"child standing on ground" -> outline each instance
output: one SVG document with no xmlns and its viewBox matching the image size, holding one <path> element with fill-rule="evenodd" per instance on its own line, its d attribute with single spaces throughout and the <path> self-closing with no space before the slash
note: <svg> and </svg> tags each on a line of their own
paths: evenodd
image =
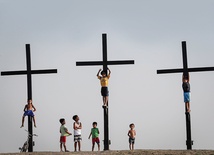
<svg viewBox="0 0 214 155">
<path fill-rule="evenodd" d="M 182 79 L 183 84 L 182 85 L 183 90 L 184 94 L 183 92 L 184 96 L 184 100 L 186 109 L 186 112 L 190 113 L 188 112 L 192 111 L 190 109 L 190 87 L 189 78 L 189 74 L 186 76 L 184 76 L 183 74 Z"/>
<path fill-rule="evenodd" d="M 108 87 L 108 81 L 110 77 L 111 72 L 109 68 L 107 68 L 107 71 L 109 71 L 109 74 L 104 71 L 103 69 L 102 73 L 100 68 L 99 72 L 98 70 L 97 76 L 100 81 L 101 87 L 101 94 L 103 97 L 103 108 L 107 107 L 108 105 L 108 98 L 109 94 Z M 100 71 L 102 76 L 99 76 L 100 73 Z"/>
<path fill-rule="evenodd" d="M 97 122 L 93 122 L 92 126 L 93 124 L 93 128 L 91 128 L 91 132 L 88 138 L 89 140 L 92 134 L 92 151 L 94 151 L 94 147 L 95 143 L 96 142 L 98 146 L 98 151 L 100 151 L 100 146 L 99 133 L 99 129 L 97 127 Z"/>
<path fill-rule="evenodd" d="M 24 113 L 22 117 L 22 123 L 21 128 L 25 126 L 24 125 L 25 116 L 32 117 L 33 118 L 34 126 L 35 128 L 36 126 L 36 125 L 34 113 L 36 110 L 36 109 L 32 103 L 32 100 L 30 99 L 28 99 L 28 103 L 25 105 L 24 109 Z"/>
<path fill-rule="evenodd" d="M 68 131 L 68 130 L 66 126 L 65 127 L 65 123 L 66 123 L 64 118 L 62 118 L 58 121 L 61 123 L 60 130 L 61 135 L 60 138 L 60 151 L 62 152 L 63 151 L 62 146 L 64 147 L 65 152 L 69 152 L 66 147 L 66 136 L 71 135 L 73 135 L 69 132 Z"/>
<path fill-rule="evenodd" d="M 133 123 L 129 125 L 130 129 L 128 132 L 129 140 L 129 146 L 130 150 L 134 150 L 134 146 L 135 142 L 136 131 L 134 130 L 135 126 Z"/>
<path fill-rule="evenodd" d="M 75 153 L 77 150 L 77 143 L 78 145 L 78 150 L 81 151 L 81 139 L 82 141 L 81 134 L 82 125 L 80 121 L 79 123 L 79 119 L 78 115 L 74 115 L 73 118 L 73 120 L 76 122 L 73 123 L 74 135 L 74 149 Z"/>
</svg>

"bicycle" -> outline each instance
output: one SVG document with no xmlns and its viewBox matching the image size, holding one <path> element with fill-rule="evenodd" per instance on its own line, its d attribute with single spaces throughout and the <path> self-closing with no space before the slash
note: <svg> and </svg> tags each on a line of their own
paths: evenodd
<svg viewBox="0 0 214 155">
<path fill-rule="evenodd" d="M 32 135 L 31 135 L 28 130 L 24 130 L 27 132 L 28 132 L 27 140 L 25 141 L 22 147 L 19 147 L 20 152 L 27 152 L 29 145 L 29 140 Z M 33 134 L 33 136 L 37 136 L 36 137 L 39 135 Z M 35 144 L 33 140 L 33 142 L 33 147 Z"/>
</svg>

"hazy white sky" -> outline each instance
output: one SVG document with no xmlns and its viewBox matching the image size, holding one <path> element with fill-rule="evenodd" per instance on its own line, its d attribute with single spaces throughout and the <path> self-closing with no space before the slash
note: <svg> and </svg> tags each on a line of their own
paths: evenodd
<svg viewBox="0 0 214 155">
<path fill-rule="evenodd" d="M 100 132 L 100 139 L 103 140 L 103 111 L 101 107 L 102 103 L 100 92 L 100 84 L 95 75 L 102 66 L 86 67 L 75 67 L 76 61 L 91 60 L 102 60 L 102 33 L 107 33 L 108 41 L 108 60 L 135 60 L 135 65 L 109 66 L 113 74 L 109 82 L 110 98 L 109 102 L 110 106 L 109 118 L 110 136 L 111 141 L 110 150 L 128 149 L 128 133 L 130 123 L 134 123 L 137 131 L 136 144 L 136 149 L 186 149 L 186 130 L 183 98 L 181 86 L 181 74 L 161 75 L 156 74 L 157 69 L 182 67 L 181 41 L 187 41 L 188 67 L 214 66 L 214 47 L 213 43 L 214 39 L 214 0 L 208 0 L 107 0 L 36 0 L 0 0 L 0 71 L 26 70 L 25 44 L 31 44 L 31 59 L 32 69 L 58 69 L 58 73 L 49 75 L 33 75 L 33 102 L 37 109 L 35 113 L 38 127 L 33 131 L 40 136 L 35 138 L 36 144 L 33 151 L 59 151 L 59 119 L 64 116 L 68 129 L 72 131 L 73 115 L 78 114 L 83 125 L 82 134 L 82 150 L 91 150 L 91 140 L 87 140 L 93 121 L 97 121 Z M 24 130 L 20 128 L 23 109 L 27 99 L 26 75 L 20 76 L 10 76 L 0 77 L 0 122 L 1 126 L 0 139 L 0 152 L 16 152 L 26 139 L 27 117 Z M 214 129 L 213 121 L 214 115 L 213 111 L 214 73 L 210 72 L 205 73 L 191 73 L 191 111 L 192 138 L 194 142 L 193 149 L 213 149 Z M 73 137 L 69 137 L 67 143 L 68 150 L 73 150 Z"/>
</svg>

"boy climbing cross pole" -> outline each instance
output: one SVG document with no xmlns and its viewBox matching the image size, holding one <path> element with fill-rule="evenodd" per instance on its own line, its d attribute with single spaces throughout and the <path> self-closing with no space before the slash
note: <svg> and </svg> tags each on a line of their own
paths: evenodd
<svg viewBox="0 0 214 155">
<path fill-rule="evenodd" d="M 107 68 L 107 72 L 109 71 L 109 74 L 105 72 L 103 69 L 102 73 L 100 68 L 99 72 L 98 70 L 97 76 L 100 81 L 101 87 L 101 94 L 103 97 L 103 108 L 107 108 L 108 106 L 108 98 L 109 94 L 108 87 L 108 81 L 110 77 L 111 72 L 109 68 Z M 99 76 L 100 73 L 100 71 L 102 76 Z"/>
<path fill-rule="evenodd" d="M 25 116 L 29 116 L 33 118 L 34 126 L 35 128 L 36 126 L 35 117 L 33 112 L 37 111 L 36 110 L 36 109 L 32 103 L 32 100 L 30 99 L 28 99 L 28 103 L 25 105 L 24 109 L 24 113 L 22 119 L 22 123 L 21 128 L 24 127 L 24 122 Z"/>
<path fill-rule="evenodd" d="M 186 112 L 190 113 L 188 112 L 192 111 L 190 109 L 190 88 L 189 77 L 189 73 L 186 77 L 183 73 L 182 80 L 183 83 L 182 86 L 184 94 L 184 99 L 186 110 Z"/>
</svg>

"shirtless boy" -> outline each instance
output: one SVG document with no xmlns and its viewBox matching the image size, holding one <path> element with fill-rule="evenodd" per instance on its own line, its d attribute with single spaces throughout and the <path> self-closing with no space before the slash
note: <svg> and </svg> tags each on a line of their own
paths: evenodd
<svg viewBox="0 0 214 155">
<path fill-rule="evenodd" d="M 24 122 L 25 116 L 31 116 L 33 118 L 34 126 L 35 128 L 36 126 L 36 124 L 34 114 L 33 112 L 37 111 L 36 110 L 36 109 L 32 103 L 32 101 L 30 98 L 28 101 L 28 105 L 27 103 L 24 108 L 24 113 L 22 119 L 22 123 L 21 128 L 24 127 Z"/>
<path fill-rule="evenodd" d="M 135 126 L 133 123 L 129 125 L 130 129 L 128 132 L 129 140 L 129 146 L 130 150 L 134 150 L 134 145 L 135 141 L 136 131 L 134 130 Z"/>
</svg>

